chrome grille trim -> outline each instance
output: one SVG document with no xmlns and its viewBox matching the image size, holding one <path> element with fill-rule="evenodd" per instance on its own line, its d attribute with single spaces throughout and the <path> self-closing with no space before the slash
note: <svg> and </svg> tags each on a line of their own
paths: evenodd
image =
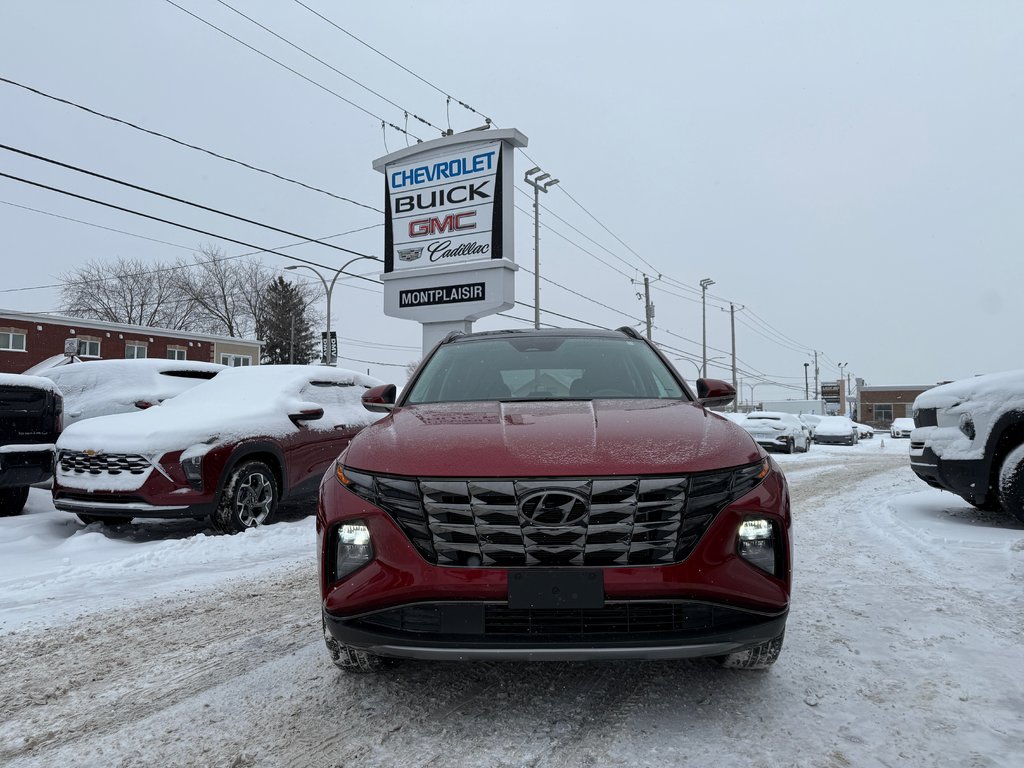
<svg viewBox="0 0 1024 768">
<path fill-rule="evenodd" d="M 120 475 L 124 473 L 136 475 L 142 475 L 153 466 L 149 459 L 144 456 L 136 454 L 88 454 L 83 452 L 61 451 L 59 461 L 61 471 L 70 473 L 95 475 L 102 474 Z"/>
<path fill-rule="evenodd" d="M 571 478 L 493 480 L 422 480 L 418 482 L 426 531 L 427 536 L 409 535 L 422 551 L 428 543 L 430 558 L 439 565 L 487 567 L 663 564 L 677 561 L 684 528 L 683 517 L 688 497 L 688 477 L 640 478 L 587 479 Z M 586 512 L 582 519 L 566 524 L 550 524 L 543 510 L 532 520 L 523 512 L 522 498 L 537 491 L 573 494 L 586 499 Z"/>
</svg>

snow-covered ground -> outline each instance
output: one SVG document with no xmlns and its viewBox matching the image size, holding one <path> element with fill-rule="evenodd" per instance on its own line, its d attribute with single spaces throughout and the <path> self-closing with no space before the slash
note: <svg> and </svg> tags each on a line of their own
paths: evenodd
<svg viewBox="0 0 1024 768">
<path fill-rule="evenodd" d="M 672 766 L 1018 766 L 1024 764 L 1024 526 L 1004 516 L 976 511 L 952 495 L 929 489 L 910 473 L 906 441 L 879 436 L 853 447 L 814 446 L 808 454 L 776 456 L 790 480 L 794 506 L 795 572 L 793 603 L 783 656 L 767 673 L 722 672 L 701 661 L 573 664 L 404 663 L 377 677 L 344 676 L 330 665 L 320 637 L 312 518 L 292 515 L 289 520 L 232 537 L 214 535 L 200 522 L 139 523 L 112 529 L 82 525 L 72 516 L 54 511 L 45 492 L 33 489 L 25 515 L 0 521 L 0 675 L 0 764 L 18 766 L 302 766 Z"/>
</svg>

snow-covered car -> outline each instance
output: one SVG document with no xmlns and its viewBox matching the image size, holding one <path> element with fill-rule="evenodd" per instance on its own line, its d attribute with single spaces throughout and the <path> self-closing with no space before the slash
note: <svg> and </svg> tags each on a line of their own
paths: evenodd
<svg viewBox="0 0 1024 768">
<path fill-rule="evenodd" d="M 821 444 L 838 444 L 855 445 L 859 439 L 858 430 L 850 418 L 843 416 L 824 416 L 815 427 L 814 442 Z"/>
<path fill-rule="evenodd" d="M 798 417 L 810 430 L 811 437 L 813 438 L 815 429 L 818 423 L 823 417 L 816 414 L 799 414 Z"/>
<path fill-rule="evenodd" d="M 930 485 L 956 494 L 979 509 L 992 511 L 1003 510 L 1024 521 L 1024 369 L 974 377 L 934 387 L 918 396 L 914 402 L 915 428 L 911 436 L 910 454 L 911 466 L 916 475 Z"/>
<path fill-rule="evenodd" d="M 874 436 L 874 428 L 869 425 L 867 425 L 860 423 L 854 422 L 854 426 L 858 429 L 859 439 L 872 439 Z"/>
<path fill-rule="evenodd" d="M 27 501 L 30 485 L 50 480 L 52 472 L 55 442 L 62 428 L 62 397 L 53 382 L 42 377 L 0 373 L 0 516 L 18 515 Z"/>
<path fill-rule="evenodd" d="M 147 410 L 97 417 L 69 426 L 58 441 L 53 494 L 56 509 L 76 513 L 84 522 L 118 523 L 135 518 L 210 517 L 216 529 L 229 533 L 260 525 L 272 516 L 280 500 L 314 495 L 323 474 L 359 430 L 376 419 L 362 407 L 361 395 L 380 381 L 353 371 L 323 366 L 257 366 L 224 369 L 209 381 Z"/>
<path fill-rule="evenodd" d="M 56 383 L 64 398 L 65 408 L 65 426 L 69 426 L 80 420 L 118 413 L 126 413 L 150 407 L 208 381 L 227 366 L 207 362 L 154 359 L 110 359 L 79 362 L 41 370 L 38 374 Z"/>
<path fill-rule="evenodd" d="M 804 452 L 808 451 L 812 441 L 810 429 L 794 414 L 765 411 L 748 413 L 741 425 L 755 440 L 758 444 L 767 449 L 779 449 L 791 454 L 797 451 Z"/>
<path fill-rule="evenodd" d="M 910 438 L 912 432 L 915 427 L 915 422 L 913 418 L 905 417 L 895 418 L 890 427 L 890 434 L 892 438 Z"/>
</svg>

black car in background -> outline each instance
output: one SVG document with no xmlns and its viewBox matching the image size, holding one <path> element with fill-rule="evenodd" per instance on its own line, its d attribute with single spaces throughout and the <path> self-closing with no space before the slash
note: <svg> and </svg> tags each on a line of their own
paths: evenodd
<svg viewBox="0 0 1024 768">
<path fill-rule="evenodd" d="M 63 407 L 62 396 L 53 382 L 41 377 L 13 374 L 0 374 L 0 516 L 18 515 L 27 501 L 29 488 L 32 484 L 49 481 L 52 477 L 55 442 L 62 429 Z"/>
</svg>

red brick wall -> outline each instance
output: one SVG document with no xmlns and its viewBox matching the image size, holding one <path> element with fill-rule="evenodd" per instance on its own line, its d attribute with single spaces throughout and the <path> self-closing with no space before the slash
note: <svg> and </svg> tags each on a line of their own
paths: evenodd
<svg viewBox="0 0 1024 768">
<path fill-rule="evenodd" d="M 165 359 L 169 346 L 185 347 L 187 359 L 208 362 L 212 362 L 214 347 L 213 341 L 197 341 L 179 337 L 147 333 L 101 329 L 89 326 L 86 320 L 80 324 L 50 323 L 0 317 L 0 329 L 15 329 L 26 332 L 26 352 L 0 350 L 0 373 L 20 373 L 43 360 L 63 352 L 65 338 L 97 338 L 100 342 L 100 359 L 124 359 L 126 342 L 143 342 L 147 348 L 147 357 Z"/>
</svg>

